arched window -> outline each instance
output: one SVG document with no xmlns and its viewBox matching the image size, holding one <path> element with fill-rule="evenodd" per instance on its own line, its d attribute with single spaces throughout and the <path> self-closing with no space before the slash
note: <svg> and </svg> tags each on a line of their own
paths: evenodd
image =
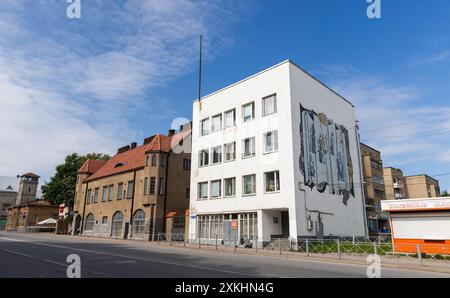
<svg viewBox="0 0 450 298">
<path fill-rule="evenodd" d="M 95 219 L 93 214 L 91 213 L 86 217 L 85 224 L 85 230 L 88 231 L 92 231 L 94 227 Z"/>
<path fill-rule="evenodd" d="M 119 211 L 118 211 L 113 215 L 112 222 L 112 236 L 115 237 L 121 237 L 122 235 L 123 216 L 123 214 Z"/>
<path fill-rule="evenodd" d="M 134 213 L 133 218 L 132 225 L 132 232 L 133 238 L 143 238 L 144 234 L 145 218 L 145 214 L 143 210 L 138 210 Z"/>
</svg>

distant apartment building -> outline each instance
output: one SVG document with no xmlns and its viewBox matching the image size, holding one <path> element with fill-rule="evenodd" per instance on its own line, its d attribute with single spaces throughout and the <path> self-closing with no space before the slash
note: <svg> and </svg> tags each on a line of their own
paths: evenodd
<svg viewBox="0 0 450 298">
<path fill-rule="evenodd" d="M 380 151 L 377 150 L 365 144 L 361 143 L 361 151 L 363 174 L 363 186 L 365 197 L 365 201 L 369 232 L 373 234 L 379 233 L 388 228 L 388 217 L 386 213 L 381 211 L 381 201 L 386 199 L 383 164 Z"/>
<path fill-rule="evenodd" d="M 154 239 L 158 233 L 176 233 L 185 234 L 186 211 L 189 207 L 191 158 L 190 154 L 190 124 L 183 125 L 178 133 L 171 129 L 168 135 L 157 134 L 144 140 L 143 144 L 139 146 L 135 143 L 119 149 L 116 155 L 106 162 L 91 160 L 86 161 L 78 172 L 78 176 L 75 195 L 73 233 L 88 236 L 141 239 L 150 240 Z"/>
<path fill-rule="evenodd" d="M 406 189 L 405 179 L 402 171 L 403 170 L 391 167 L 387 167 L 383 169 L 384 176 L 385 190 L 385 195 L 387 200 L 394 200 L 405 199 L 407 198 Z"/>
<path fill-rule="evenodd" d="M 421 198 L 433 198 L 440 197 L 440 190 L 439 181 L 427 175 L 424 174 L 420 175 L 405 176 L 404 181 L 406 188 L 406 197 L 410 199 Z"/>
<path fill-rule="evenodd" d="M 16 199 L 17 199 L 19 179 L 15 177 L 0 176 L 0 229 L 4 229 L 6 224 L 8 212 L 7 209 L 15 205 Z"/>
<path fill-rule="evenodd" d="M 359 187 L 362 183 L 358 133 L 353 105 L 290 61 L 286 61 L 194 102 L 193 107 L 193 143 L 190 210 L 190 239 L 217 239 L 224 242 L 236 239 L 240 244 L 255 240 L 269 242 L 277 238 L 317 238 L 343 236 L 366 236 L 363 194 Z"/>
</svg>

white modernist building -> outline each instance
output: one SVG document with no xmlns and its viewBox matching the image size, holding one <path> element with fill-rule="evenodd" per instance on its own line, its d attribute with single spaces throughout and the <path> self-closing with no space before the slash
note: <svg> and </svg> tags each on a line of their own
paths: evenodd
<svg viewBox="0 0 450 298">
<path fill-rule="evenodd" d="M 240 243 L 253 240 L 266 241 L 281 237 L 295 239 L 307 237 L 367 236 L 363 193 L 358 132 L 354 106 L 349 102 L 290 61 L 286 61 L 194 102 L 193 107 L 192 156 L 190 210 L 190 238 L 232 240 L 236 237 Z"/>
</svg>

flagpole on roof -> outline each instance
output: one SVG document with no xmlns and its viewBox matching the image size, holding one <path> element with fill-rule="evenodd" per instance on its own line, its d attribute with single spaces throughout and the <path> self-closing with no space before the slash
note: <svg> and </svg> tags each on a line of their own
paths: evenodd
<svg viewBox="0 0 450 298">
<path fill-rule="evenodd" d="M 202 108 L 202 101 L 201 103 L 202 95 L 202 35 L 200 35 L 200 48 L 199 65 L 199 79 L 198 92 L 198 96 L 200 111 Z"/>
</svg>

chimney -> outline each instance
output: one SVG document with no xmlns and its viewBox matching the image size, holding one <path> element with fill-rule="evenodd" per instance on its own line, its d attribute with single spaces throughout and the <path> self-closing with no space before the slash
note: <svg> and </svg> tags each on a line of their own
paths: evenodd
<svg viewBox="0 0 450 298">
<path fill-rule="evenodd" d="M 130 150 L 130 145 L 129 145 L 122 147 L 118 149 L 117 154 L 120 154 L 126 152 Z"/>
<path fill-rule="evenodd" d="M 150 143 L 154 138 L 156 136 L 152 136 L 144 139 L 144 143 L 142 144 L 146 145 Z"/>
<path fill-rule="evenodd" d="M 130 150 L 132 150 L 136 148 L 137 146 L 137 142 L 134 142 L 130 144 Z"/>
<path fill-rule="evenodd" d="M 174 135 L 175 134 L 175 130 L 174 129 L 170 129 L 168 132 L 168 136 L 170 137 Z"/>
</svg>

